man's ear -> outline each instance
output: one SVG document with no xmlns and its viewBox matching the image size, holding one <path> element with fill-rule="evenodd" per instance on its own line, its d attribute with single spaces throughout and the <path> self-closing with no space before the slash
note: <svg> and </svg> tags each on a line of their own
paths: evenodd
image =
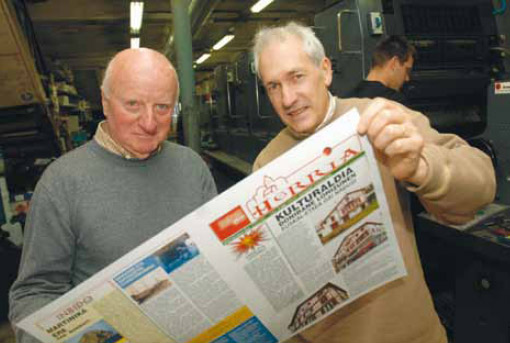
<svg viewBox="0 0 510 343">
<path fill-rule="evenodd" d="M 109 107 L 108 100 L 105 94 L 103 89 L 101 87 L 101 101 L 103 109 L 103 113 L 106 119 L 108 117 L 109 113 Z"/>
<path fill-rule="evenodd" d="M 400 62 L 397 56 L 393 56 L 388 62 L 388 66 L 391 71 L 395 71 L 400 63 Z"/>
<path fill-rule="evenodd" d="M 320 69 L 322 70 L 324 77 L 324 82 L 327 88 L 328 87 L 329 87 L 332 81 L 332 65 L 330 60 L 326 57 L 324 57 L 321 63 Z"/>
</svg>

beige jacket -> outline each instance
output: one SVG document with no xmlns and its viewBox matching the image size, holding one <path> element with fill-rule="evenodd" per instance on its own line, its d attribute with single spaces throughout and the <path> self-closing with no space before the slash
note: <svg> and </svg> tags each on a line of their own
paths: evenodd
<svg viewBox="0 0 510 343">
<path fill-rule="evenodd" d="M 309 328 L 286 342 L 341 343 L 443 343 L 447 341 L 445 332 L 434 309 L 432 299 L 425 282 L 417 250 L 411 214 L 409 208 L 406 190 L 396 182 L 386 167 L 379 163 L 380 171 L 396 234 L 409 276 L 390 283 L 362 297 Z M 458 136 L 450 134 L 440 134 L 430 127 L 428 119 L 420 113 L 409 110 L 417 127 L 425 140 L 423 155 L 429 167 L 429 172 L 423 185 L 411 191 L 416 193 L 427 210 L 443 220 L 459 222 L 459 218 L 470 219 L 480 207 L 492 201 L 495 194 L 495 175 L 489 157 L 477 149 L 471 147 Z M 303 138 L 295 135 L 286 127 L 261 151 L 254 164 L 255 170 L 268 163 L 300 142 Z M 366 99 L 337 99 L 336 110 L 332 121 L 355 106 L 361 113 L 370 101 Z"/>
</svg>

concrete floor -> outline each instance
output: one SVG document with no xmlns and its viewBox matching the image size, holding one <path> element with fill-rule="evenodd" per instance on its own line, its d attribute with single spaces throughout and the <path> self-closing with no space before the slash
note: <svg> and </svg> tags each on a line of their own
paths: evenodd
<svg viewBox="0 0 510 343">
<path fill-rule="evenodd" d="M 2 322 L 4 323 L 0 323 L 0 343 L 15 343 L 15 339 L 9 322 Z"/>
</svg>

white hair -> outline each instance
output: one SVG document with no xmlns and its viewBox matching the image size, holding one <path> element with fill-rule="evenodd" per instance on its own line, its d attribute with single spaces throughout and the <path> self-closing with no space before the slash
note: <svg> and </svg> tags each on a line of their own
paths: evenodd
<svg viewBox="0 0 510 343">
<path fill-rule="evenodd" d="M 266 27 L 259 30 L 255 36 L 253 49 L 254 63 L 255 69 L 260 78 L 259 61 L 260 55 L 266 46 L 270 43 L 277 41 L 283 42 L 290 36 L 294 36 L 300 39 L 303 44 L 303 49 L 317 67 L 319 68 L 325 56 L 325 52 L 324 47 L 311 28 L 294 22 L 290 22 L 283 26 L 271 27 Z"/>
<path fill-rule="evenodd" d="M 105 70 L 102 81 L 101 88 L 101 89 L 107 96 L 110 95 L 111 90 L 110 86 L 111 82 L 112 67 L 112 63 L 115 57 L 114 55 L 109 61 Z"/>
</svg>

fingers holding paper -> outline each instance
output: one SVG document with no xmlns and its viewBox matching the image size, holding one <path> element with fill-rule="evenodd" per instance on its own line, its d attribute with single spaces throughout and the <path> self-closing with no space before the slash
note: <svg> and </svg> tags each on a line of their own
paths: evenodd
<svg viewBox="0 0 510 343">
<path fill-rule="evenodd" d="M 397 103 L 381 98 L 377 98 L 371 103 L 361 115 L 358 127 L 358 133 L 361 135 L 366 135 L 372 144 L 376 153 L 377 158 L 385 165 L 389 168 L 394 177 L 398 180 L 410 182 L 417 185 L 421 184 L 427 174 L 427 164 L 421 155 L 424 145 L 424 140 L 416 127 L 411 120 L 411 115 L 405 107 Z"/>
</svg>

